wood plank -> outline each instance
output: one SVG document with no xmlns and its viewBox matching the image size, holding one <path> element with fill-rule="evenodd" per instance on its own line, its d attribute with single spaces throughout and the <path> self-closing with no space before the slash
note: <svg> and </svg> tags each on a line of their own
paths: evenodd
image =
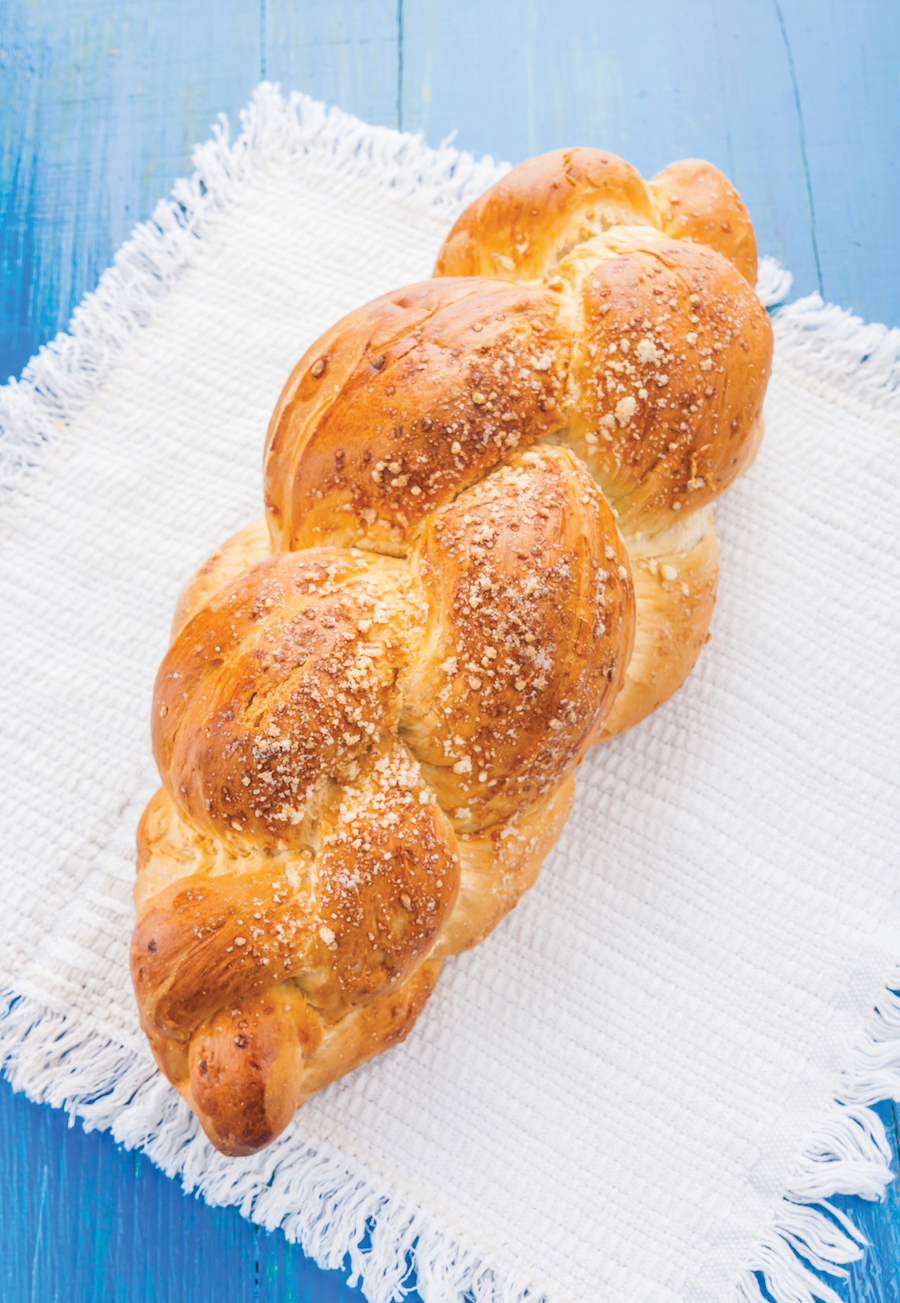
<svg viewBox="0 0 900 1303">
<path fill-rule="evenodd" d="M 0 97 L 5 107 L 0 134 L 0 191 L 5 217 L 0 242 L 0 280 L 3 296 L 0 317 L 0 375 L 16 374 L 37 346 L 65 327 L 76 304 L 91 289 L 137 221 L 145 219 L 178 177 L 189 170 L 193 144 L 208 137 L 219 109 L 237 115 L 260 76 L 259 32 L 256 11 L 238 0 L 196 6 L 179 0 L 122 0 L 114 6 L 101 0 L 35 0 L 31 3 L 0 6 Z"/>
<path fill-rule="evenodd" d="M 806 0 L 780 0 L 786 44 L 790 49 L 805 132 L 805 148 L 814 203 L 817 248 L 822 269 L 824 299 L 847 306 L 866 319 L 900 326 L 900 245 L 897 226 L 900 197 L 900 5 L 873 0 L 821 0 L 815 7 Z"/>
<path fill-rule="evenodd" d="M 552 6 L 527 3 L 519 8 L 508 3 L 483 6 L 474 0 L 452 7 L 423 0 L 406 0 L 404 40 L 404 114 L 411 127 L 421 127 L 432 142 L 458 127 L 457 143 L 478 153 L 490 150 L 513 162 L 543 151 L 577 143 L 606 148 L 630 160 L 648 177 L 674 158 L 704 156 L 731 175 L 748 201 L 764 249 L 786 258 L 804 291 L 811 288 L 809 269 L 815 266 L 805 213 L 804 175 L 789 71 L 774 8 L 740 0 L 699 0 L 687 18 L 664 0 L 651 0 L 594 14 L 579 0 L 557 0 Z"/>
<path fill-rule="evenodd" d="M 0 1085 L 0 1197 L 6 1210 L 0 1262 L 0 1297 L 7 1303 L 88 1303 L 89 1299 L 112 1303 L 216 1303 L 310 1303 L 364 1303 L 362 1293 L 346 1285 L 346 1273 L 320 1270 L 280 1233 L 270 1234 L 251 1224 L 234 1208 L 214 1209 L 186 1193 L 144 1156 L 118 1148 L 108 1135 L 69 1128 L 64 1113 L 32 1105 L 2 1081 Z"/>
<path fill-rule="evenodd" d="M 227 115 L 234 130 L 256 83 L 264 76 L 338 105 L 368 121 L 396 126 L 398 79 L 397 0 L 313 0 L 301 7 L 284 0 L 190 4 L 182 0 L 124 0 L 112 7 L 104 0 L 34 0 L 28 4 L 0 6 L 0 187 L 4 216 L 0 247 L 0 377 L 16 374 L 38 347 L 64 328 L 83 294 L 92 288 L 136 222 L 145 220 L 179 177 L 190 172 L 192 146 L 208 137 L 219 112 Z"/>
<path fill-rule="evenodd" d="M 234 1208 L 214 1209 L 185 1193 L 141 1155 L 121 1150 L 107 1134 L 84 1133 L 79 1125 L 70 1128 L 63 1112 L 33 1105 L 0 1080 L 0 1201 L 16 1215 L 6 1216 L 0 1259 L 0 1296 L 8 1303 L 35 1303 L 56 1299 L 71 1303 L 99 1299 L 113 1303 L 219 1303 L 225 1286 L 231 1303 L 363 1303 L 362 1293 L 346 1285 L 346 1273 L 320 1271 L 280 1234 L 269 1234 L 250 1224 Z M 839 1195 L 830 1201 L 853 1219 L 871 1242 L 865 1259 L 850 1266 L 848 1281 L 829 1281 L 846 1303 L 896 1303 L 900 1290 L 900 1198 L 895 1184 L 882 1204 Z M 895 1168 L 900 1159 L 895 1105 L 877 1106 L 892 1145 Z M 407 1303 L 422 1303 L 414 1291 Z"/>
<path fill-rule="evenodd" d="M 391 126 L 398 124 L 398 0 L 308 0 L 300 6 L 293 0 L 265 0 L 265 76 L 288 90 L 299 89 L 313 97 L 338 106 L 370 123 Z"/>
<path fill-rule="evenodd" d="M 864 1258 L 848 1267 L 849 1279 L 845 1282 L 839 1282 L 834 1286 L 839 1295 L 849 1303 L 895 1303 L 900 1297 L 900 1192 L 896 1181 L 886 1190 L 884 1201 L 869 1201 L 843 1195 L 834 1196 L 829 1202 L 841 1212 L 849 1216 L 866 1237 L 868 1244 Z M 897 1105 L 890 1101 L 874 1106 L 883 1123 L 892 1152 L 891 1163 L 896 1172 L 900 1166 L 900 1130 Z"/>
<path fill-rule="evenodd" d="M 582 0 L 486 4 L 465 0 L 451 6 L 436 0 L 404 0 L 403 115 L 406 127 L 422 130 L 433 145 L 456 128 L 459 147 L 517 162 L 535 153 L 576 143 L 610 148 L 650 175 L 673 158 L 706 156 L 734 179 L 752 211 L 761 250 L 776 255 L 795 275 L 794 297 L 822 288 L 827 299 L 853 307 L 870 319 L 900 324 L 899 250 L 892 229 L 900 199 L 900 143 L 893 124 L 900 120 L 900 80 L 895 76 L 900 39 L 900 8 L 868 0 L 783 1 L 780 6 L 752 0 L 698 0 L 688 7 L 652 0 L 628 6 L 586 6 Z M 813 238 L 810 193 L 818 227 L 817 243 Z"/>
</svg>

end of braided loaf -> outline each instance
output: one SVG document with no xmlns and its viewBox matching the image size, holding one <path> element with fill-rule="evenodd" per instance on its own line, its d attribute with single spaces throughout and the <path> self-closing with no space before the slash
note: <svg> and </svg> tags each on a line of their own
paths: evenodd
<svg viewBox="0 0 900 1303">
<path fill-rule="evenodd" d="M 310 1094 L 406 1035 L 434 986 L 443 958 L 480 942 L 533 882 L 571 807 L 575 769 L 592 743 L 632 726 L 681 684 L 707 636 L 718 572 L 710 503 L 753 459 L 771 353 L 770 326 L 746 279 L 755 250 L 749 218 L 728 182 L 705 163 L 674 164 L 647 185 L 628 164 L 595 150 L 569 150 L 532 160 L 509 175 L 460 217 L 438 258 L 437 279 L 380 298 L 338 323 L 301 359 L 276 406 L 266 446 L 266 519 L 243 530 L 208 561 L 183 594 L 154 694 L 153 743 L 163 785 L 140 823 L 132 970 L 142 1020 L 157 1060 L 223 1153 L 247 1154 L 272 1141 Z"/>
</svg>

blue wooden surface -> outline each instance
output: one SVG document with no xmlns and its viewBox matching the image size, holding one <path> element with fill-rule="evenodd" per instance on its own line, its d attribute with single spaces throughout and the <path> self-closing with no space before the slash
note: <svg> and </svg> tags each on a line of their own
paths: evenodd
<svg viewBox="0 0 900 1303">
<path fill-rule="evenodd" d="M 534 0 L 194 0 L 7 0 L 0 15 L 0 376 L 17 375 L 31 354 L 62 327 L 133 227 L 189 168 L 192 142 L 206 137 L 218 111 L 236 117 L 263 75 L 339 105 L 366 120 L 423 132 L 432 145 L 456 129 L 458 146 L 515 162 L 537 152 L 572 143 L 604 146 L 627 157 L 647 175 L 682 155 L 706 156 L 732 176 L 750 206 L 761 246 L 795 272 L 794 295 L 816 291 L 870 319 L 900 325 L 900 258 L 895 215 L 900 208 L 900 3 L 888 0 Z M 0 1086 L 0 1205 L 4 1209 L 0 1279 L 3 1300 L 151 1300 L 198 1303 L 227 1295 L 232 1300 L 356 1300 L 338 1273 L 320 1273 L 280 1236 L 257 1231 L 231 1210 L 210 1210 L 155 1171 L 145 1159 L 119 1151 L 109 1138 L 68 1129 L 64 1117 L 15 1096 Z M 894 1188 L 883 1204 L 836 1198 L 868 1234 L 874 1248 L 836 1290 L 853 1303 L 896 1303 L 900 1297 L 900 1210 Z M 896 1148 L 898 1128 L 890 1105 L 880 1109 Z"/>
<path fill-rule="evenodd" d="M 234 1209 L 213 1209 L 185 1193 L 142 1155 L 117 1148 L 106 1135 L 69 1128 L 63 1112 L 36 1107 L 1 1083 L 0 1174 L 4 1214 L 0 1250 L 0 1298 L 6 1303 L 220 1303 L 361 1303 L 364 1295 L 346 1285 L 342 1272 L 322 1272 L 280 1234 L 270 1234 L 251 1224 Z"/>
</svg>

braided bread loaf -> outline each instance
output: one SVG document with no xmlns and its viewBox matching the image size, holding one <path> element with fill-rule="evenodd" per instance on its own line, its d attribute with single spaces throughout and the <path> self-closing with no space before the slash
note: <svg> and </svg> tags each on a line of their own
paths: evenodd
<svg viewBox="0 0 900 1303">
<path fill-rule="evenodd" d="M 635 724 L 681 685 L 707 636 L 717 581 L 717 554 L 709 505 L 748 465 L 757 447 L 773 340 L 754 288 L 756 245 L 744 205 L 724 177 L 704 162 L 675 163 L 649 183 L 616 157 L 583 148 L 542 156 L 516 169 L 461 215 L 440 252 L 434 280 L 390 294 L 345 317 L 307 352 L 286 384 L 270 424 L 265 463 L 266 518 L 229 540 L 184 590 L 155 690 L 152 741 L 163 784 L 141 819 L 132 966 L 141 1019 L 157 1060 L 225 1154 L 249 1154 L 272 1140 L 313 1092 L 405 1036 L 432 991 L 443 958 L 480 942 L 530 885 L 569 813 L 574 770 L 591 744 Z"/>
</svg>

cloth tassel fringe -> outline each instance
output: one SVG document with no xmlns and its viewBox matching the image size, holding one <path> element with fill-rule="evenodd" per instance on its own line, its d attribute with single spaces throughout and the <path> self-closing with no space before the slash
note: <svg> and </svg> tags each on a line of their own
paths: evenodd
<svg viewBox="0 0 900 1303">
<path fill-rule="evenodd" d="M 764 255 L 758 262 L 756 293 L 764 307 L 769 308 L 781 303 L 785 300 L 790 291 L 793 281 L 792 273 L 781 266 L 776 259 L 769 255 Z"/>
<path fill-rule="evenodd" d="M 221 217 L 233 208 L 252 179 L 278 159 L 293 159 L 314 173 L 316 167 L 392 191 L 404 204 L 434 212 L 446 211 L 449 219 L 509 169 L 487 157 L 479 160 L 446 144 L 433 151 L 420 136 L 372 126 L 297 92 L 283 99 L 277 86 L 264 82 L 257 88 L 248 108 L 241 113 L 242 131 L 232 145 L 227 118 L 221 114 L 212 139 L 194 148 L 194 175 L 176 182 L 170 199 L 159 201 L 149 221 L 137 226 L 97 285 L 74 311 L 67 333 L 60 333 L 27 364 L 20 378 L 0 388 L 0 501 L 29 477 L 59 432 L 85 410 L 138 335 L 196 259 Z"/>
<path fill-rule="evenodd" d="M 231 1160 L 213 1151 L 193 1114 L 159 1073 L 149 1056 L 76 1026 L 68 1014 L 50 1011 L 35 1000 L 6 991 L 0 999 L 0 1061 L 10 1083 L 34 1101 L 67 1110 L 71 1126 L 78 1117 L 86 1130 L 108 1130 L 123 1147 L 142 1150 L 166 1175 L 179 1178 L 186 1193 L 199 1192 L 210 1206 L 237 1206 L 242 1215 L 269 1231 L 279 1230 L 325 1270 L 349 1265 L 351 1286 L 359 1285 L 371 1303 L 397 1303 L 408 1293 L 411 1270 L 415 1266 L 416 1286 L 426 1303 L 465 1298 L 477 1303 L 532 1303 L 536 1296 L 527 1283 L 491 1266 L 420 1212 L 412 1201 L 377 1192 L 337 1154 L 320 1145 L 302 1152 L 286 1137 L 251 1160 Z"/>
<path fill-rule="evenodd" d="M 869 1200 L 883 1199 L 886 1186 L 897 1176 L 891 1169 L 892 1150 L 881 1120 L 871 1105 L 888 1100 L 900 1100 L 900 965 L 891 974 L 864 1035 L 855 1047 L 832 1104 L 812 1129 L 787 1190 L 774 1211 L 769 1230 L 742 1271 L 735 1290 L 734 1303 L 765 1303 L 756 1273 L 763 1277 L 769 1295 L 778 1303 L 841 1303 L 839 1295 L 811 1271 L 806 1264 L 833 1278 L 847 1279 L 847 1265 L 863 1257 L 867 1241 L 847 1216 L 827 1201 L 834 1194 L 854 1195 Z"/>
<path fill-rule="evenodd" d="M 214 1206 L 237 1205 L 243 1215 L 269 1230 L 279 1229 L 323 1268 L 348 1266 L 370 1303 L 392 1303 L 405 1297 L 412 1269 L 425 1303 L 538 1303 L 542 1290 L 484 1261 L 401 1196 L 383 1193 L 348 1168 L 340 1153 L 321 1146 L 301 1154 L 278 1141 L 253 1160 L 228 1160 L 212 1151 L 195 1118 L 160 1075 L 147 1054 L 104 1038 L 17 991 L 0 997 L 0 1064 L 15 1089 L 81 1119 L 86 1130 L 108 1129 L 119 1144 L 144 1151 L 161 1169 Z M 390 189 L 409 206 L 446 209 L 448 220 L 508 169 L 444 145 L 432 151 L 420 137 L 368 125 L 296 92 L 284 101 L 276 86 L 263 82 L 241 116 L 242 130 L 233 145 L 223 116 L 211 140 L 194 150 L 194 175 L 181 181 L 117 254 L 113 265 L 74 313 L 69 329 L 40 350 L 19 379 L 0 389 L 0 498 L 8 496 L 34 472 L 58 435 L 88 407 L 133 342 L 192 264 L 219 222 L 261 170 L 283 156 Z M 827 1199 L 838 1192 L 878 1199 L 891 1179 L 891 1150 L 873 1103 L 900 1098 L 900 970 L 892 976 L 828 1113 L 814 1130 L 763 1240 L 743 1267 L 731 1293 L 735 1303 L 763 1303 L 759 1277 L 776 1303 L 839 1303 L 838 1295 L 809 1268 L 841 1279 L 864 1252 L 865 1238 Z M 867 405 L 890 410 L 900 387 L 900 330 L 868 324 L 813 294 L 773 314 L 780 358 L 827 383 L 838 374 Z M 773 258 L 760 259 L 758 294 L 768 308 L 785 299 L 793 279 Z"/>
<path fill-rule="evenodd" d="M 797 300 L 773 314 L 779 362 L 786 361 L 829 387 L 840 381 L 840 393 L 896 418 L 900 391 L 900 328 L 889 328 L 883 324 L 869 323 L 834 304 L 828 304 L 816 293 Z"/>
</svg>

